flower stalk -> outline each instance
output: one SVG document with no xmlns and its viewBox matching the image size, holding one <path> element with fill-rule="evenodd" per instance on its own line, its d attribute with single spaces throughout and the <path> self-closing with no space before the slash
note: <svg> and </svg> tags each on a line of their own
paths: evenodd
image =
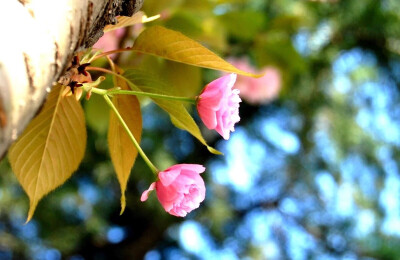
<svg viewBox="0 0 400 260">
<path fill-rule="evenodd" d="M 122 94 L 129 95 L 144 96 L 153 98 L 157 98 L 176 101 L 187 102 L 194 104 L 196 103 L 197 99 L 196 97 L 194 98 L 183 97 L 173 96 L 155 93 L 152 93 L 140 91 L 128 90 L 112 89 L 110 90 L 105 90 L 107 91 L 107 95 L 115 95 Z M 129 86 L 133 85 L 133 83 L 123 76 L 113 71 L 102 68 L 94 67 L 87 67 L 86 70 L 94 70 L 103 72 L 111 74 L 119 78 L 124 80 Z M 97 91 L 93 91 L 94 94 Z M 102 89 L 102 94 L 104 93 Z"/>
<path fill-rule="evenodd" d="M 172 96 L 154 93 L 145 92 L 129 90 L 124 90 L 112 89 L 107 92 L 108 95 L 122 94 L 129 95 L 143 96 L 162 99 L 179 101 L 188 102 L 195 104 L 196 100 L 196 98 L 192 98 L 182 97 Z"/>
</svg>

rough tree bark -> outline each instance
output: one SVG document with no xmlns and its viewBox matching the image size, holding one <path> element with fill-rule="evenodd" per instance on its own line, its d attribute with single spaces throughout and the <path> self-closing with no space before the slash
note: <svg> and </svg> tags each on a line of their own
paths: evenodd
<svg viewBox="0 0 400 260">
<path fill-rule="evenodd" d="M 92 46 L 102 35 L 104 26 L 116 22 L 115 17 L 119 15 L 130 16 L 141 8 L 143 0 L 1 0 L 0 5 L 0 25 L 2 29 L 2 34 L 0 44 L 0 159 L 4 156 L 11 143 L 16 140 L 29 122 L 37 112 L 51 88 L 65 72 L 76 52 Z"/>
</svg>

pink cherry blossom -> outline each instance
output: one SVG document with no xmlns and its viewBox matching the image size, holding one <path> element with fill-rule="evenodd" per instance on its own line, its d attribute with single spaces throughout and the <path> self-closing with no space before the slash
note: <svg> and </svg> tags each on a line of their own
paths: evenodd
<svg viewBox="0 0 400 260">
<path fill-rule="evenodd" d="M 200 175 L 206 169 L 202 165 L 194 164 L 179 164 L 172 166 L 164 171 L 159 172 L 157 181 L 152 183 L 148 189 L 142 193 L 141 200 L 142 202 L 147 200 L 150 192 L 155 189 L 159 200 L 165 210 L 172 215 L 180 217 L 184 217 L 194 209 L 198 208 L 201 202 L 204 200 L 206 191 L 204 182 Z"/>
<path fill-rule="evenodd" d="M 240 90 L 240 95 L 243 99 L 252 104 L 261 104 L 269 102 L 276 98 L 279 94 L 281 87 L 281 75 L 278 69 L 274 67 L 265 67 L 260 70 L 255 69 L 248 61 L 247 59 L 243 58 L 241 59 L 228 59 L 228 61 L 236 67 L 242 70 L 256 74 L 264 74 L 264 76 L 260 78 L 255 78 L 243 76 L 238 76 L 235 86 L 235 88 Z"/>
<path fill-rule="evenodd" d="M 241 101 L 238 89 L 232 89 L 237 77 L 237 74 L 229 74 L 215 80 L 208 84 L 204 89 L 198 98 L 197 107 L 200 117 L 206 126 L 207 128 L 216 130 L 224 139 L 228 140 L 230 136 L 230 132 L 234 132 L 234 125 L 240 121 L 239 112 L 239 104 Z"/>
</svg>

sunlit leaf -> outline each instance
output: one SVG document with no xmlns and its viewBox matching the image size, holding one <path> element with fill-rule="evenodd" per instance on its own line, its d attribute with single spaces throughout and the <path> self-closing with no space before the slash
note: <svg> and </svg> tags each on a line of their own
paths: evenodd
<svg viewBox="0 0 400 260">
<path fill-rule="evenodd" d="M 209 50 L 205 47 L 195 41 L 176 31 L 170 30 L 160 26 L 153 26 L 142 32 L 136 40 L 132 48 L 132 50 L 161 57 L 167 59 L 178 62 L 189 64 L 195 66 L 229 72 L 248 76 L 257 77 L 262 76 L 252 74 L 238 69 L 229 63 L 225 61 L 216 54 Z"/>
<path fill-rule="evenodd" d="M 9 155 L 9 159 L 13 170 L 18 180 L 29 197 L 30 201 L 30 206 L 27 221 L 31 219 L 39 200 L 48 193 L 62 184 L 67 180 L 78 167 L 84 155 L 87 137 L 83 110 L 80 104 L 73 95 L 67 96 L 63 95 L 64 86 L 56 85 L 53 88 L 43 108 L 36 118 L 33 119 L 16 143 L 10 148 Z"/>
<path fill-rule="evenodd" d="M 114 112 L 110 110 L 110 117 L 108 135 L 108 142 L 111 159 L 121 188 L 121 215 L 126 207 L 125 192 L 130 173 L 136 159 L 138 152 L 125 130 L 122 126 Z M 139 102 L 136 96 L 128 95 L 115 95 L 112 100 L 112 101 L 137 141 L 140 142 L 142 130 L 142 120 L 140 106 Z M 116 85 L 126 90 L 130 89 L 128 85 L 122 80 L 115 77 Z M 123 71 L 116 67 L 115 71 L 119 73 L 123 73 Z"/>
<path fill-rule="evenodd" d="M 215 154 L 221 154 L 221 153 L 207 144 L 201 133 L 199 128 L 195 122 L 182 103 L 183 102 L 156 98 L 152 98 L 153 101 L 170 115 L 171 121 L 178 127 L 182 129 L 187 131 L 200 141 L 200 142 L 206 146 L 209 151 Z M 130 87 L 134 90 L 167 95 L 172 93 L 168 90 L 172 88 L 167 85 L 155 75 L 154 75 L 149 72 L 140 70 L 127 70 L 124 75 L 130 82 Z"/>
<path fill-rule="evenodd" d="M 137 24 L 150 22 L 155 20 L 159 18 L 160 16 L 161 15 L 150 16 L 152 17 L 147 17 L 145 13 L 141 11 L 139 11 L 132 16 L 130 17 L 123 16 L 117 17 L 117 24 L 113 25 L 108 25 L 104 28 L 104 32 L 107 32 L 126 27 L 131 26 Z"/>
</svg>

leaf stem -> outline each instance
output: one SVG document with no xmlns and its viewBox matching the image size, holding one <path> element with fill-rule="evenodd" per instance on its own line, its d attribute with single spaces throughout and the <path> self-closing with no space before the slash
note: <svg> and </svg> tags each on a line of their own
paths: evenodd
<svg viewBox="0 0 400 260">
<path fill-rule="evenodd" d="M 128 95 L 144 96 L 163 99 L 169 100 L 173 100 L 192 103 L 195 104 L 196 102 L 196 98 L 181 97 L 166 95 L 162 94 L 145 92 L 141 91 L 127 90 L 121 90 L 114 89 L 107 91 L 107 95 L 123 94 Z M 111 74 L 117 77 L 122 79 L 128 83 L 128 85 L 133 85 L 133 83 L 123 76 L 113 71 L 102 68 L 94 67 L 86 67 L 86 70 L 94 70 L 103 72 Z M 93 92 L 96 93 L 94 90 Z"/>
<path fill-rule="evenodd" d="M 181 97 L 164 95 L 162 94 L 152 93 L 139 91 L 123 90 L 118 90 L 114 89 L 109 91 L 106 93 L 110 95 L 121 94 L 130 95 L 145 96 L 149 97 L 165 99 L 170 100 L 182 101 L 186 102 L 195 103 L 197 99 L 193 98 Z"/>
<path fill-rule="evenodd" d="M 139 153 L 142 157 L 153 173 L 157 176 L 159 171 L 149 159 L 141 148 L 139 144 L 130 130 L 120 114 L 110 99 L 105 93 L 104 95 L 102 95 L 106 102 L 114 112 L 116 115 L 118 119 L 127 133 L 129 137 L 138 151 Z"/>
</svg>

